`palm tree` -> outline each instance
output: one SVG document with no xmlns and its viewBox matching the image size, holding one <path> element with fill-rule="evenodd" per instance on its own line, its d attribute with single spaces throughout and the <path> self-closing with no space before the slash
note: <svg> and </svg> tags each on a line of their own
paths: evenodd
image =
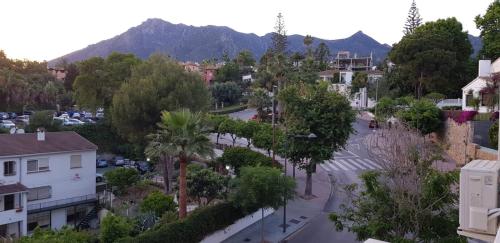
<svg viewBox="0 0 500 243">
<path fill-rule="evenodd" d="M 260 119 L 264 119 L 266 115 L 264 109 L 270 106 L 271 106 L 271 99 L 268 94 L 266 90 L 261 88 L 256 88 L 258 89 L 255 89 L 252 95 L 249 100 L 249 105 L 256 108 L 258 115 Z"/>
<path fill-rule="evenodd" d="M 150 147 L 158 149 L 158 153 L 163 152 L 179 159 L 180 166 L 179 185 L 179 218 L 184 218 L 187 213 L 187 184 L 186 179 L 187 163 L 197 157 L 205 157 L 213 155 L 213 147 L 207 135 L 209 131 L 203 118 L 203 116 L 200 112 L 192 113 L 188 109 L 184 109 L 176 112 L 162 112 L 161 122 L 158 124 L 160 131 L 158 132 L 164 140 L 156 140 L 161 142 L 161 146 L 157 144 Z"/>
</svg>

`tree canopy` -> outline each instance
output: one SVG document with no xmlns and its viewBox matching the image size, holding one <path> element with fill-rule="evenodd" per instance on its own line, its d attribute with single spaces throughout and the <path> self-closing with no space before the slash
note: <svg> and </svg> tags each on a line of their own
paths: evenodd
<svg viewBox="0 0 500 243">
<path fill-rule="evenodd" d="M 481 31 L 480 35 L 482 39 L 483 43 L 482 49 L 479 54 L 482 55 L 486 58 L 491 58 L 493 61 L 500 57 L 500 1 L 494 0 L 489 6 L 486 12 L 483 16 L 479 15 L 475 18 L 476 27 Z"/>
</svg>

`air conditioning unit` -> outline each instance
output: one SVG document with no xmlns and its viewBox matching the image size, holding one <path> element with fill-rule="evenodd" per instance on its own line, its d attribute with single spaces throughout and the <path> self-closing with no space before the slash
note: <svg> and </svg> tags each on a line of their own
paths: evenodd
<svg viewBox="0 0 500 243">
<path fill-rule="evenodd" d="M 499 193 L 499 186 L 500 162 L 484 160 L 474 160 L 462 167 L 460 172 L 459 223 L 460 225 L 458 231 L 463 231 L 481 235 L 489 235 L 493 236 L 497 234 L 498 222 L 497 217 L 500 216 Z"/>
</svg>

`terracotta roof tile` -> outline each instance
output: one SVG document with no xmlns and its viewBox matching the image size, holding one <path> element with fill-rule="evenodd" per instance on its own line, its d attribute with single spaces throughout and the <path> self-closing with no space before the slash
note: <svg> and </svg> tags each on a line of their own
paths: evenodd
<svg viewBox="0 0 500 243">
<path fill-rule="evenodd" d="M 27 187 L 20 183 L 15 183 L 17 184 L 1 185 L 0 186 L 0 194 L 11 194 L 11 193 L 27 191 Z"/>
<path fill-rule="evenodd" d="M 64 132 L 45 132 L 45 141 L 37 141 L 37 133 L 15 134 L 0 134 L 0 157 L 5 156 L 25 155 L 64 152 L 91 150 L 97 150 L 97 146 L 75 132 L 69 131 Z"/>
</svg>

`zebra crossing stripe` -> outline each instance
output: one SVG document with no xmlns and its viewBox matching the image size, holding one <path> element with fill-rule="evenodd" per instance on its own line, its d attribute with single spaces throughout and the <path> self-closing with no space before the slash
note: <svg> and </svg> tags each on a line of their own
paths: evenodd
<svg viewBox="0 0 500 243">
<path fill-rule="evenodd" d="M 330 171 L 330 169 L 326 168 L 327 167 L 323 164 L 318 164 L 326 171 Z M 325 163 L 326 163 L 326 162 L 325 161 Z"/>
<path fill-rule="evenodd" d="M 338 162 L 340 161 L 336 160 L 331 161 L 331 160 L 329 161 L 333 162 L 331 163 L 337 165 L 339 167 L 343 170 L 350 170 L 342 164 Z"/>
<path fill-rule="evenodd" d="M 336 167 L 335 164 L 328 160 L 326 160 L 325 163 L 327 166 L 328 167 L 329 167 L 334 170 L 337 171 L 340 169 Z"/>
<path fill-rule="evenodd" d="M 376 163 L 367 159 L 362 159 L 365 161 L 369 164 L 371 164 L 371 165 L 376 167 L 380 169 L 382 169 L 382 167 Z"/>
<path fill-rule="evenodd" d="M 362 170 L 369 169 L 370 169 L 370 167 L 366 165 L 363 166 L 363 161 L 359 160 L 349 159 L 345 159 L 348 160 L 353 166 L 357 167 Z M 363 167 L 365 166 L 368 168 Z"/>
<path fill-rule="evenodd" d="M 352 170 L 356 170 L 357 168 L 348 163 L 347 161 L 342 159 L 343 160 L 335 160 L 339 163 L 341 163 L 347 167 L 348 167 Z"/>
</svg>

